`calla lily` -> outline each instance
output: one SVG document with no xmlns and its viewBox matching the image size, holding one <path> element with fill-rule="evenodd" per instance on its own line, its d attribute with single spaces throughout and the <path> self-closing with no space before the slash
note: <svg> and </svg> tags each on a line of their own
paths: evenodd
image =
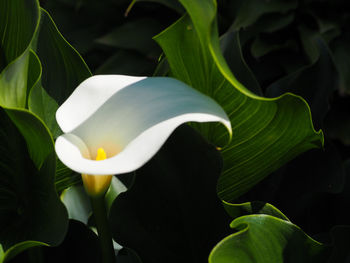
<svg viewBox="0 0 350 263">
<path fill-rule="evenodd" d="M 55 144 L 56 153 L 61 161 L 71 169 L 82 174 L 93 175 L 109 175 L 125 173 L 136 170 L 147 162 L 160 148 L 176 127 L 186 122 L 221 122 L 231 132 L 230 122 L 225 112 L 215 101 L 193 89 L 187 85 L 175 79 L 166 77 L 135 77 L 120 75 L 96 75 L 82 82 L 71 95 L 60 107 L 56 113 L 57 121 L 64 134 L 58 137 Z M 101 159 L 97 155 L 100 148 L 104 151 L 105 157 Z"/>
</svg>

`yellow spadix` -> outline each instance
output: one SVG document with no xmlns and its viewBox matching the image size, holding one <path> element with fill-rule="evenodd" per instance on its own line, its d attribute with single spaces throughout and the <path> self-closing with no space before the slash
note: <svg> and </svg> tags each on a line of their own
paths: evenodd
<svg viewBox="0 0 350 263">
<path fill-rule="evenodd" d="M 82 174 L 82 178 L 86 192 L 91 196 L 93 197 L 103 195 L 105 194 L 109 187 L 112 179 L 112 175 L 96 175 Z M 103 148 L 99 148 L 97 151 L 96 161 L 99 161 L 107 159 L 107 155 Z"/>
</svg>

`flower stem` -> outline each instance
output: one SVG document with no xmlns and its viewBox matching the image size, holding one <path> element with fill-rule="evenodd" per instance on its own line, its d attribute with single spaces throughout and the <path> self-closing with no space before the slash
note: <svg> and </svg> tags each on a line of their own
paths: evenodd
<svg viewBox="0 0 350 263">
<path fill-rule="evenodd" d="M 100 244 L 102 255 L 102 263 L 115 263 L 115 254 L 113 246 L 112 238 L 107 217 L 107 212 L 105 204 L 104 194 L 99 196 L 91 196 L 91 200 L 92 208 L 97 229 Z"/>
</svg>

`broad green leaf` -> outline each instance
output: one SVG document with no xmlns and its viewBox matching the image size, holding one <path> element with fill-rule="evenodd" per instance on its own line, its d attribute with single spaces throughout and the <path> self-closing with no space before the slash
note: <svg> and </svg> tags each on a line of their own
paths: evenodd
<svg viewBox="0 0 350 263">
<path fill-rule="evenodd" d="M 36 241 L 24 241 L 14 245 L 5 251 L 3 255 L 2 256 L 0 251 L 0 263 L 4 263 L 7 262 L 25 250 L 35 247 L 40 246 L 49 246 L 45 243 Z"/>
<path fill-rule="evenodd" d="M 0 74 L 0 105 L 8 107 L 12 107 L 23 108 L 26 106 L 27 84 L 28 76 L 28 70 L 30 55 L 30 51 L 26 50 L 22 55 L 9 64 L 7 66 Z"/>
<path fill-rule="evenodd" d="M 329 252 L 327 247 L 309 237 L 297 226 L 287 221 L 268 215 L 250 215 L 240 217 L 234 220 L 230 226 L 237 231 L 224 239 L 216 245 L 210 254 L 209 259 L 209 263 L 249 263 L 253 262 L 260 263 L 281 263 L 285 262 L 296 263 L 309 263 L 313 262 L 318 263 L 327 262 Z"/>
<path fill-rule="evenodd" d="M 226 211 L 233 219 L 235 219 L 241 216 L 249 215 L 254 214 L 264 214 L 272 216 L 279 218 L 283 220 L 289 221 L 289 220 L 282 212 L 272 205 L 268 203 L 260 201 L 256 201 L 243 203 L 239 204 L 233 204 L 223 201 L 223 204 Z"/>
<path fill-rule="evenodd" d="M 29 67 L 31 77 L 37 76 L 37 79 L 33 84 L 28 97 L 28 106 L 29 110 L 37 115 L 47 126 L 52 134 L 53 138 L 56 138 L 62 133 L 56 121 L 55 117 L 55 113 L 58 108 L 57 102 L 52 99 L 42 87 L 40 79 L 41 79 L 41 65 L 39 60 L 37 56 L 32 53 L 30 66 Z"/>
<path fill-rule="evenodd" d="M 106 194 L 105 199 L 108 213 L 114 201 L 119 195 L 120 194 L 126 191 L 127 191 L 127 189 L 125 185 L 116 177 L 114 176 L 112 179 L 111 185 L 110 186 Z"/>
<path fill-rule="evenodd" d="M 50 130 L 55 139 L 61 132 L 55 120 L 55 112 L 59 104 L 63 102 L 72 92 L 80 82 L 91 75 L 90 71 L 81 57 L 74 48 L 70 46 L 60 33 L 51 18 L 45 10 L 41 9 L 41 20 L 40 25 L 36 32 L 36 36 L 35 41 L 32 45 L 38 56 L 32 56 L 30 62 L 30 70 L 36 67 L 37 80 L 28 79 L 28 88 L 30 91 L 28 98 L 28 104 L 29 110 L 37 114 Z M 70 170 L 62 165 L 57 169 L 56 182 L 57 191 L 60 192 L 71 185 L 75 184 L 80 181 L 80 176 L 77 176 Z M 29 77 L 36 75 L 32 73 Z"/>
<path fill-rule="evenodd" d="M 0 26 L 1 38 L 1 52 L 6 60 L 2 60 L 1 64 L 6 66 L 0 76 L 0 114 L 1 128 L 0 135 L 1 161 L 0 165 L 1 173 L 1 186 L 0 190 L 1 200 L 0 224 L 7 227 L 0 231 L 0 242 L 5 250 L 4 259 L 9 259 L 27 248 L 39 245 L 58 245 L 64 237 L 67 225 L 67 218 L 65 208 L 59 200 L 54 187 L 55 163 L 55 157 L 52 137 L 44 124 L 39 120 L 37 116 L 22 108 L 26 107 L 27 94 L 32 87 L 38 83 L 40 76 L 41 69 L 36 56 L 30 48 L 35 38 L 35 33 L 38 29 L 39 21 L 39 5 L 36 0 L 28 1 L 5 1 L 0 2 L 0 9 L 2 22 Z"/>
<path fill-rule="evenodd" d="M 47 243 L 49 245 L 57 245 L 63 240 L 67 226 L 67 216 L 66 211 L 63 205 L 59 200 L 54 187 L 55 163 L 55 156 L 53 142 L 51 137 L 47 129 L 44 125 L 36 116 L 25 110 L 11 109 L 0 109 L 0 119 L 1 123 L 0 138 L 0 153 L 1 157 L 0 168 L 0 180 L 1 184 L 0 193 L 0 225 L 7 227 L 0 230 L 0 242 L 5 250 L 20 242 L 31 240 Z"/>
<path fill-rule="evenodd" d="M 39 6 L 37 0 L 22 1 L 24 0 L 1 0 L 0 5 L 0 71 L 11 62 L 25 52 L 33 39 L 34 33 L 39 23 Z"/>
<path fill-rule="evenodd" d="M 65 205 L 67 209 L 68 213 L 70 219 L 74 219 L 88 225 L 89 218 L 92 214 L 92 210 L 89 197 L 86 193 L 82 185 L 75 185 L 65 189 L 61 195 L 61 200 Z M 111 184 L 107 192 L 105 197 L 107 209 L 108 212 L 112 204 L 116 197 L 121 193 L 127 190 L 124 184 L 117 178 L 113 176 Z"/>
<path fill-rule="evenodd" d="M 34 49 L 39 58 L 42 65 L 42 73 L 41 82 L 42 86 L 46 91 L 48 95 L 56 101 L 58 105 L 62 104 L 65 100 L 82 81 L 91 76 L 91 74 L 87 66 L 79 54 L 63 37 L 58 30 L 48 13 L 43 9 L 41 9 L 41 20 L 40 27 L 37 33 L 37 43 Z"/>
<path fill-rule="evenodd" d="M 41 85 L 35 85 L 32 89 L 30 93 L 28 102 L 29 110 L 36 114 L 43 120 L 48 127 L 53 137 L 53 138 L 57 138 L 62 132 L 59 127 L 56 121 L 55 117 L 55 113 L 58 108 L 57 102 L 47 94 L 46 90 L 41 87 Z"/>
<path fill-rule="evenodd" d="M 48 14 L 41 8 L 41 23 L 36 29 L 34 38 L 30 40 L 27 44 L 36 50 L 40 58 L 32 51 L 28 47 L 22 55 L 7 66 L 0 75 L 0 105 L 8 107 L 26 107 L 27 94 L 29 94 L 28 103 L 29 110 L 36 114 L 48 127 L 55 138 L 61 133 L 55 119 L 55 112 L 58 107 L 58 103 L 62 103 L 71 93 L 77 85 L 91 74 L 85 63 L 80 56 L 65 40 L 58 31 Z M 29 149 L 35 149 L 30 152 L 35 163 L 39 166 L 42 165 L 35 155 L 47 153 L 47 149 L 29 147 Z M 32 0 L 34 9 L 39 8 L 37 2 Z M 32 136 L 27 131 L 23 131 L 25 136 Z M 26 11 L 36 13 L 31 8 Z M 11 8 L 19 8 L 22 6 L 15 6 Z M 35 129 L 29 132 L 36 133 Z M 15 15 L 15 12 L 9 13 Z M 31 143 L 30 139 L 27 143 Z"/>
<path fill-rule="evenodd" d="M 249 68 L 243 56 L 240 41 L 240 37 L 239 32 L 230 31 L 222 35 L 220 39 L 220 46 L 226 61 L 232 72 L 234 72 L 238 80 L 251 91 L 258 95 L 263 95 L 259 84 L 254 76 L 252 72 Z"/>
<path fill-rule="evenodd" d="M 23 108 L 26 106 L 27 84 L 31 85 L 32 76 L 29 74 L 33 73 L 34 78 L 36 78 L 34 71 L 28 74 L 30 59 L 33 55 L 30 49 L 31 42 L 33 41 L 35 32 L 39 25 L 39 6 L 36 0 L 27 1 L 15 0 L 4 0 L 0 2 L 0 66 L 0 106 Z"/>
<path fill-rule="evenodd" d="M 158 61 L 158 63 L 156 69 L 154 71 L 152 76 L 168 76 L 170 71 L 168 62 L 166 58 L 167 57 L 161 56 Z"/>
<path fill-rule="evenodd" d="M 29 59 L 28 70 L 27 90 L 27 103 L 26 107 L 28 108 L 28 100 L 29 94 L 33 87 L 37 85 L 40 85 L 41 75 L 42 69 L 40 61 L 36 54 L 35 54 L 33 50 L 31 50 Z"/>
<path fill-rule="evenodd" d="M 231 201 L 245 192 L 274 170 L 301 153 L 309 149 L 323 146 L 323 135 L 321 131 L 316 132 L 313 127 L 310 114 L 310 110 L 307 104 L 301 97 L 291 94 L 285 94 L 278 98 L 270 99 L 257 96 L 244 87 L 232 74 L 223 57 L 220 50 L 215 16 L 216 12 L 216 5 L 212 0 L 202 1 L 181 1 L 184 5 L 192 19 L 193 24 L 188 16 L 183 17 L 156 37 L 155 39 L 161 46 L 167 57 L 171 70 L 172 75 L 213 98 L 224 108 L 230 118 L 233 130 L 232 142 L 222 150 L 224 161 L 224 170 L 218 182 L 218 194 L 222 200 Z M 212 141 L 219 145 L 225 145 L 225 132 L 221 129 L 208 128 L 204 127 L 201 132 Z M 204 12 L 207 16 L 203 17 Z"/>
<path fill-rule="evenodd" d="M 54 152 L 53 146 L 53 142 L 52 138 L 47 129 L 41 121 L 37 117 L 26 110 L 20 110 L 5 108 L 5 111 L 12 121 L 17 127 L 20 132 L 26 141 L 26 143 L 30 157 L 33 161 L 37 168 L 40 169 L 43 164 L 47 159 L 48 156 Z"/>
<path fill-rule="evenodd" d="M 82 184 L 81 175 L 73 171 L 67 167 L 57 158 L 56 159 L 56 169 L 55 184 L 56 190 L 59 194 L 62 193 L 65 189 L 74 185 Z"/>
<path fill-rule="evenodd" d="M 72 219 L 79 221 L 87 225 L 89 217 L 91 216 L 92 212 L 92 210 L 89 197 L 85 192 L 84 187 L 81 185 L 75 185 L 65 189 L 61 195 L 61 199 L 62 201 L 65 205 L 67 209 L 69 218 Z"/>
</svg>

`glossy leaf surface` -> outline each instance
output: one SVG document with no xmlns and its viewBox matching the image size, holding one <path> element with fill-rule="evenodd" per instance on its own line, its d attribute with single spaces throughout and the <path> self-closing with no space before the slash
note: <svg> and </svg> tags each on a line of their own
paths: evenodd
<svg viewBox="0 0 350 263">
<path fill-rule="evenodd" d="M 45 10 L 41 9 L 41 26 L 37 33 L 37 43 L 35 50 L 41 62 L 43 71 L 42 72 L 41 83 L 43 87 L 52 98 L 60 105 L 72 92 L 76 88 L 78 84 L 91 75 L 91 74 L 87 66 L 77 51 L 63 38 L 50 16 Z"/>
<path fill-rule="evenodd" d="M 237 218 L 231 223 L 231 227 L 237 231 L 224 239 L 214 248 L 209 257 L 209 263 L 236 263 L 255 262 L 260 263 L 277 262 L 288 262 L 293 263 L 314 262 L 316 263 L 327 262 L 327 256 L 329 252 L 325 246 L 307 236 L 301 229 L 289 222 L 267 215 L 250 215 Z"/>
<path fill-rule="evenodd" d="M 39 23 L 39 19 L 40 15 L 38 1 L 6 0 L 0 1 L 0 71 L 11 62 L 21 55 L 28 47 L 31 43 L 36 29 Z"/>
<path fill-rule="evenodd" d="M 54 187 L 55 163 L 55 158 L 52 140 L 47 131 L 41 122 L 28 112 L 19 110 L 1 109 L 1 161 L 1 188 L 0 192 L 1 196 L 1 208 L 0 221 L 1 225 L 7 227 L 1 229 L 0 236 L 0 242 L 3 246 L 5 250 L 20 242 L 30 240 L 34 240 L 46 243 L 52 245 L 56 245 L 60 243 L 64 237 L 67 225 L 67 218 L 66 211 L 63 205 L 59 200 Z M 16 127 L 11 121 L 15 121 Z"/>
<path fill-rule="evenodd" d="M 218 183 L 218 193 L 221 198 L 227 201 L 233 200 L 245 192 L 271 172 L 300 153 L 311 148 L 322 146 L 323 140 L 322 131 L 316 132 L 313 128 L 309 107 L 302 98 L 288 93 L 276 99 L 268 99 L 256 96 L 245 88 L 232 74 L 221 53 L 219 46 L 216 21 L 216 6 L 214 1 L 207 1 L 181 1 L 190 15 L 183 17 L 170 27 L 155 38 L 162 47 L 168 59 L 172 74 L 177 78 L 185 82 L 204 93 L 210 95 L 223 106 L 230 118 L 233 130 L 233 135 L 231 143 L 223 149 L 224 169 Z M 221 146 L 225 144 L 222 130 L 204 127 L 201 132 L 212 141 Z M 205 12 L 207 16 L 201 16 Z M 192 56 L 186 56 L 189 52 Z M 203 65 L 201 68 L 195 65 Z"/>
</svg>

